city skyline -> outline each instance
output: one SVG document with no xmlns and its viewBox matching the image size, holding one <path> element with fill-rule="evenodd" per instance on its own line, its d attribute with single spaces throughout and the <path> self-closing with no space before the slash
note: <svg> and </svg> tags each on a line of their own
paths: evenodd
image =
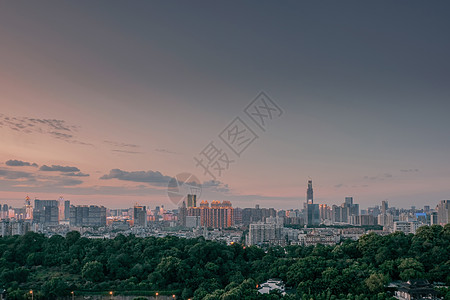
<svg viewBox="0 0 450 300">
<path fill-rule="evenodd" d="M 308 177 L 314 181 L 314 203 L 340 204 L 349 196 L 363 208 L 388 200 L 390 205 L 400 207 L 434 205 L 450 197 L 449 122 L 447 115 L 450 105 L 448 18 L 449 4 L 412 1 L 407 6 L 397 3 L 328 2 L 326 6 L 319 3 L 286 3 L 279 5 L 265 1 L 240 3 L 211 3 L 200 1 L 189 3 L 95 3 L 44 3 L 4 2 L 0 11 L 0 33 L 4 40 L 0 48 L 0 85 L 2 109 L 0 113 L 0 203 L 23 205 L 26 196 L 42 199 L 58 199 L 60 195 L 74 203 L 102 205 L 109 207 L 131 207 L 134 203 L 154 207 L 162 204 L 170 208 L 177 207 L 167 196 L 167 183 L 183 171 L 194 174 L 203 186 L 200 200 L 231 201 L 239 207 L 254 207 L 301 208 L 305 202 Z M 204 174 L 193 159 L 211 140 L 216 139 L 237 116 L 259 136 L 240 156 L 228 153 L 235 161 L 216 181 Z M 262 90 L 282 109 L 283 114 L 262 130 L 245 116 L 244 110 Z"/>
</svg>

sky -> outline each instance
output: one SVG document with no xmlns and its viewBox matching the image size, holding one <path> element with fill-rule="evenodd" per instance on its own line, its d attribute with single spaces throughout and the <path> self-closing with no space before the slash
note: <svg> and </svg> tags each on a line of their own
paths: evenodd
<svg viewBox="0 0 450 300">
<path fill-rule="evenodd" d="M 302 208 L 305 201 L 307 181 L 313 179 L 315 203 L 340 204 L 349 195 L 363 208 L 388 200 L 390 207 L 435 206 L 441 199 L 450 199 L 450 59 L 450 3 L 442 1 L 220 1 L 18 1 L 0 2 L 0 202 L 21 207 L 25 198 L 56 199 L 61 196 L 75 204 L 91 204 L 125 208 L 136 204 L 176 208 L 178 202 L 167 195 L 168 183 L 173 177 L 202 184 L 202 200 L 229 200 L 237 207 L 274 207 L 278 209 Z"/>
</svg>

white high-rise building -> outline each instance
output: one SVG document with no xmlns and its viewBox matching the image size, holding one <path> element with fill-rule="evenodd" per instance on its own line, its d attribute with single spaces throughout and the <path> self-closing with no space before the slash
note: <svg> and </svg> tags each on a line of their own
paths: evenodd
<svg viewBox="0 0 450 300">
<path fill-rule="evenodd" d="M 394 232 L 398 231 L 402 232 L 406 234 L 411 234 L 409 233 L 415 234 L 417 229 L 421 226 L 423 225 L 416 221 L 397 221 L 395 222 L 394 223 Z"/>
<path fill-rule="evenodd" d="M 450 219 L 450 200 L 441 200 L 436 209 L 437 210 L 438 218 L 438 224 L 442 225 L 442 226 L 449 223 Z"/>
<path fill-rule="evenodd" d="M 278 240 L 282 240 L 283 225 L 275 223 L 258 223 L 254 224 L 249 224 L 249 232 L 247 238 L 247 245 L 256 245 L 269 243 Z"/>
</svg>

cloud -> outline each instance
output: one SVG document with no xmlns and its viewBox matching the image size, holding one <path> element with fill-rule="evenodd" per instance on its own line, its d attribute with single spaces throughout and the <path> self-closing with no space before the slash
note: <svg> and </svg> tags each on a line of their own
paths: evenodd
<svg viewBox="0 0 450 300">
<path fill-rule="evenodd" d="M 28 179 L 33 178 L 34 175 L 32 173 L 19 171 L 13 171 L 6 169 L 0 169 L 0 177 L 7 179 Z"/>
<path fill-rule="evenodd" d="M 31 132 L 36 131 L 40 132 L 44 130 L 49 131 L 60 131 L 71 132 L 77 129 L 77 126 L 69 125 L 64 120 L 52 119 L 45 119 L 22 117 L 10 117 L 0 113 L 0 118 L 2 125 L 14 130 L 21 131 L 29 131 Z"/>
<path fill-rule="evenodd" d="M 56 185 L 61 186 L 72 186 L 79 185 L 83 183 L 83 181 L 77 179 L 67 178 L 63 178 L 56 181 Z"/>
<path fill-rule="evenodd" d="M 114 149 L 110 151 L 121 153 L 132 154 L 142 154 L 143 152 L 134 151 L 126 150 L 122 150 Z"/>
<path fill-rule="evenodd" d="M 163 174 L 157 171 L 134 171 L 130 172 L 117 169 L 112 169 L 109 173 L 104 175 L 99 178 L 103 180 L 114 179 L 136 182 L 140 182 L 156 184 L 162 184 L 162 183 L 166 184 L 173 177 L 163 175 Z"/>
<path fill-rule="evenodd" d="M 97 185 L 93 186 L 80 186 L 83 182 L 74 178 L 48 177 L 47 179 L 37 180 L 33 180 L 32 178 L 25 180 L 7 180 L 9 179 L 0 180 L 0 190 L 3 191 L 24 192 L 24 188 L 31 190 L 35 193 L 54 193 L 70 195 L 111 195 L 115 196 L 120 195 L 125 196 L 129 196 L 133 195 L 138 196 L 158 195 L 163 196 L 167 195 L 166 188 L 151 187 L 146 185 L 144 186 L 101 186 Z"/>
<path fill-rule="evenodd" d="M 387 179 L 393 178 L 393 175 L 390 173 L 384 173 L 384 174 L 373 176 L 364 176 L 363 178 L 366 180 L 377 180 L 381 181 Z"/>
<path fill-rule="evenodd" d="M 46 165 L 42 165 L 39 170 L 42 171 L 51 171 L 68 172 L 79 172 L 80 170 L 80 169 L 76 167 L 64 166 L 57 165 L 53 165 L 50 167 Z"/>
<path fill-rule="evenodd" d="M 28 120 L 29 124 L 27 124 L 32 126 L 36 124 L 38 125 L 41 124 L 47 127 L 51 128 L 55 130 L 70 131 L 72 131 L 78 127 L 72 125 L 68 125 L 64 120 L 52 119 L 47 119 L 29 118 L 25 118 L 27 117 L 20 119 L 17 120 L 22 120 L 24 123 Z"/>
<path fill-rule="evenodd" d="M 56 139 L 62 140 L 69 143 L 83 145 L 93 146 L 93 144 L 84 142 L 74 139 L 74 136 L 71 134 L 63 133 L 52 131 L 47 133 L 49 134 Z"/>
<path fill-rule="evenodd" d="M 35 163 L 32 163 L 19 160 L 9 160 L 4 163 L 8 166 L 30 166 L 37 167 L 39 166 Z"/>
<path fill-rule="evenodd" d="M 216 180 L 209 180 L 211 181 L 207 181 L 202 184 L 202 188 L 206 189 L 210 189 L 216 192 L 226 193 L 230 191 L 230 189 L 229 185 Z"/>
<path fill-rule="evenodd" d="M 72 172 L 63 174 L 64 176 L 79 177 L 87 177 L 91 175 L 89 174 L 88 174 L 80 172 L 76 173 L 75 172 Z"/>
<path fill-rule="evenodd" d="M 350 187 L 355 188 L 365 188 L 370 186 L 366 184 L 362 184 L 364 185 L 353 185 Z"/>
<path fill-rule="evenodd" d="M 174 152 L 167 149 L 159 148 L 160 149 L 155 149 L 154 151 L 162 153 L 173 154 L 177 154 L 177 152 Z"/>
<path fill-rule="evenodd" d="M 405 173 L 419 172 L 421 170 L 417 169 L 403 169 L 399 171 Z"/>
<path fill-rule="evenodd" d="M 0 113 L 0 127 L 6 127 L 12 130 L 29 134 L 34 133 L 46 134 L 56 139 L 64 141 L 70 143 L 84 145 L 92 145 L 92 144 L 77 140 L 75 133 L 79 127 L 72 125 L 68 124 L 66 121 L 57 119 L 46 119 L 23 117 L 10 117 Z"/>
<path fill-rule="evenodd" d="M 113 141 L 105 140 L 103 142 L 112 146 L 116 147 L 127 148 L 125 147 L 132 148 L 137 148 L 141 147 L 139 145 L 126 143 Z"/>
<path fill-rule="evenodd" d="M 70 134 L 63 133 L 52 131 L 47 133 L 49 133 L 49 134 L 58 139 L 60 139 L 67 140 L 72 138 L 74 136 Z"/>
</svg>

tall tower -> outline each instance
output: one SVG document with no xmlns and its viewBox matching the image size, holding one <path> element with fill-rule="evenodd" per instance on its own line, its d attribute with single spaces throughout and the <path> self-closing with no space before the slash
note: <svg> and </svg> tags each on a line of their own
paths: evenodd
<svg viewBox="0 0 450 300">
<path fill-rule="evenodd" d="M 59 217 L 59 221 L 65 220 L 65 209 L 64 200 L 63 196 L 60 196 L 58 200 L 58 205 Z"/>
<path fill-rule="evenodd" d="M 382 201 L 381 210 L 382 214 L 386 214 L 388 209 L 388 201 L 386 200 L 384 201 Z"/>
<path fill-rule="evenodd" d="M 134 226 L 148 227 L 147 226 L 147 213 L 146 206 L 141 206 L 136 204 L 134 207 L 134 211 L 133 216 Z"/>
<path fill-rule="evenodd" d="M 307 204 L 313 204 L 313 195 L 312 180 L 308 180 L 307 197 Z"/>
<path fill-rule="evenodd" d="M 313 193 L 312 180 L 308 180 L 308 184 L 306 201 L 307 200 L 304 206 L 306 215 L 305 219 L 305 223 L 308 225 L 319 225 L 320 223 L 320 216 L 319 205 L 313 203 Z"/>
<path fill-rule="evenodd" d="M 33 206 L 32 208 L 30 197 L 29 199 L 28 194 L 25 199 L 25 219 L 31 220 L 32 218 L 33 220 Z"/>
<path fill-rule="evenodd" d="M 194 194 L 188 194 L 187 197 L 187 206 L 188 208 L 193 207 L 197 207 L 196 204 L 196 195 Z"/>
</svg>

